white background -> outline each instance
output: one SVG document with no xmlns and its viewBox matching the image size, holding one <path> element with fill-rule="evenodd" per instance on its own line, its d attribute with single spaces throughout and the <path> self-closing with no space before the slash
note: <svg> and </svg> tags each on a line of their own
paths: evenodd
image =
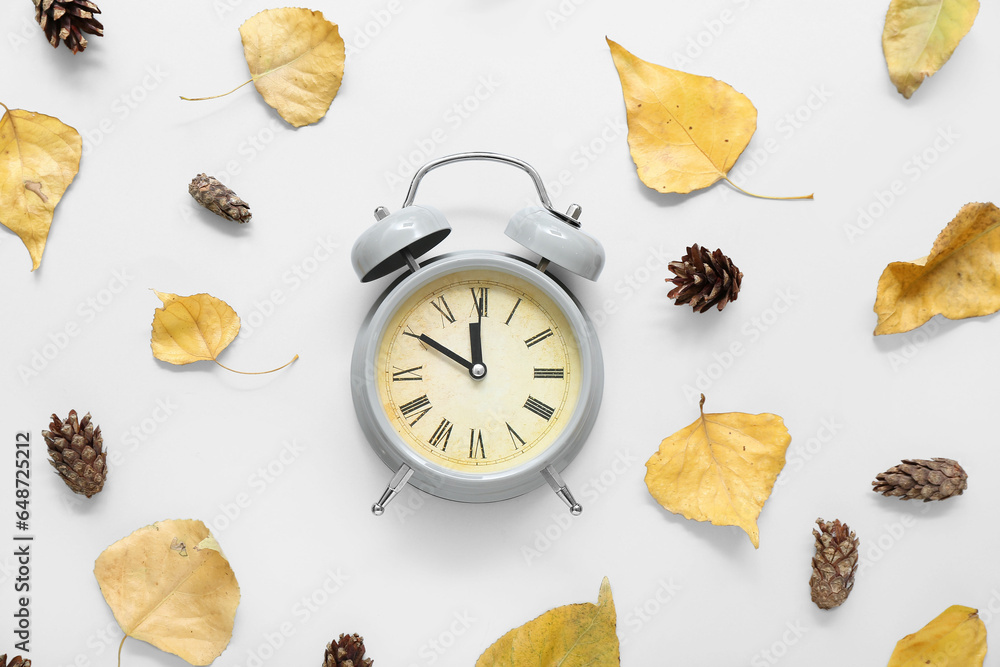
<svg viewBox="0 0 1000 667">
<path fill-rule="evenodd" d="M 613 584 L 623 665 L 768 665 L 884 665 L 897 641 L 955 603 L 1000 611 L 995 523 L 997 318 L 932 322 L 909 334 L 873 339 L 875 286 L 887 262 L 922 257 L 962 204 L 998 198 L 995 66 L 1000 60 L 1000 10 L 990 2 L 945 68 L 905 101 L 889 82 L 880 45 L 886 3 L 585 1 L 314 2 L 351 45 L 343 86 L 324 121 L 293 131 L 249 86 L 226 98 L 196 103 L 177 99 L 225 92 L 247 78 L 237 27 L 268 4 L 260 0 L 102 4 L 107 35 L 78 55 L 48 46 L 34 22 L 31 2 L 0 4 L 0 102 L 56 116 L 81 131 L 89 150 L 56 215 L 41 268 L 35 273 L 17 236 L 0 231 L 0 283 L 3 297 L 0 538 L 13 545 L 13 440 L 19 429 L 33 434 L 32 659 L 48 667 L 111 665 L 120 635 L 91 572 L 105 546 L 158 519 L 195 517 L 212 524 L 243 590 L 232 642 L 216 665 L 319 665 L 325 643 L 342 632 L 363 633 L 376 666 L 470 665 L 498 636 L 554 606 L 595 600 L 603 576 Z M 494 150 L 525 158 L 551 183 L 556 206 L 582 205 L 584 226 L 607 246 L 607 267 L 596 284 L 560 273 L 597 321 L 607 372 L 603 409 L 587 445 L 564 475 L 587 509 L 573 520 L 547 487 L 498 505 L 462 505 L 407 490 L 381 519 L 368 511 L 391 475 L 364 442 L 350 399 L 349 362 L 357 327 L 389 280 L 361 286 L 350 267 L 349 250 L 379 204 L 399 208 L 413 163 L 463 150 Z M 749 199 L 722 183 L 688 196 L 657 194 L 639 182 L 627 148 L 620 86 L 604 36 L 646 60 L 721 79 L 748 96 L 759 110 L 758 131 L 731 174 L 742 186 L 767 195 L 817 193 L 813 203 Z M 760 550 L 738 529 L 687 521 L 660 508 L 644 488 L 644 463 L 665 437 L 695 420 L 700 390 L 710 411 L 781 414 L 793 437 L 785 470 L 760 516 Z M 465 164 L 432 174 L 417 199 L 443 209 L 456 229 L 440 251 L 482 248 L 521 252 L 501 231 L 508 217 L 535 196 L 525 175 L 503 166 Z M 231 374 L 209 363 L 176 368 L 153 359 L 148 342 L 156 298 L 149 288 L 182 294 L 207 292 L 225 300 L 243 316 L 244 332 L 221 357 L 231 367 L 257 371 L 302 358 L 284 372 L 258 377 Z M 91 412 L 120 461 L 99 497 L 78 501 L 48 469 L 40 430 L 72 409 Z M 665 264 L 693 243 L 722 248 L 746 274 L 740 298 L 722 313 L 695 314 L 668 301 Z M 813 521 L 818 517 L 845 520 L 860 536 L 864 563 L 851 597 L 841 609 L 822 613 L 808 599 Z M 957 458 L 971 474 L 969 492 L 944 504 L 918 505 L 874 495 L 873 475 L 908 457 Z M 186 186 L 199 171 L 225 177 L 252 206 L 254 221 L 243 228 L 199 209 Z M 12 547 L 1 547 L 0 652 L 12 646 Z M 123 660 L 130 667 L 185 664 L 139 641 L 128 641 Z"/>
</svg>

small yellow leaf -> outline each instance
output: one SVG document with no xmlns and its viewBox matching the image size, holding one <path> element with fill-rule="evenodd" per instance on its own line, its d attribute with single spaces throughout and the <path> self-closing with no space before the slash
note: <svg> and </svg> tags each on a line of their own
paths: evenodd
<svg viewBox="0 0 1000 667">
<path fill-rule="evenodd" d="M 29 251 L 33 271 L 39 267 L 56 207 L 78 172 L 82 151 L 82 140 L 77 131 L 53 117 L 18 109 L 10 110 L 4 106 L 5 112 L 0 121 L 0 222 L 19 236 Z"/>
<path fill-rule="evenodd" d="M 155 291 L 164 306 L 154 311 L 151 345 L 155 357 L 170 364 L 181 365 L 203 360 L 216 361 L 217 357 L 238 335 L 240 328 L 240 320 L 236 313 L 227 303 L 208 294 L 199 294 L 182 297 L 174 294 Z"/>
<path fill-rule="evenodd" d="M 905 637 L 897 643 L 887 667 L 982 667 L 987 650 L 985 625 L 978 615 L 977 610 L 969 607 L 953 605 L 917 632 Z"/>
<path fill-rule="evenodd" d="M 266 9 L 247 20 L 240 28 L 246 58 L 254 84 L 266 102 L 293 126 L 298 127 L 314 123 L 324 116 L 338 91 L 343 77 L 345 58 L 345 45 L 336 25 L 326 20 L 321 12 L 300 8 Z"/>
<path fill-rule="evenodd" d="M 949 59 L 961 40 L 970 31 L 979 9 L 979 0 L 891 0 L 887 14 L 882 40 L 884 53 L 891 79 L 900 94 L 908 99 L 927 77 L 937 72 Z"/>
<path fill-rule="evenodd" d="M 205 525 L 198 520 L 167 520 L 141 528 L 107 548 L 96 560 L 94 572 L 106 600 L 125 635 L 147 642 L 160 649 L 177 655 L 193 665 L 209 665 L 223 652 L 231 638 L 241 592 L 232 569 Z"/>
<path fill-rule="evenodd" d="M 893 262 L 886 267 L 879 280 L 874 310 L 878 318 L 875 335 L 905 332 L 920 326 L 939 313 L 950 319 L 960 319 L 991 314 L 1000 309 L 1000 210 L 990 202 L 966 204 L 938 236 L 929 256 L 913 262 Z"/>
<path fill-rule="evenodd" d="M 616 632 L 616 613 L 608 578 L 603 579 L 597 604 L 583 603 L 555 608 L 527 623 L 506 633 L 481 655 L 475 667 L 614 667 L 620 666 L 619 642 Z"/>
<path fill-rule="evenodd" d="M 647 472 L 645 481 L 651 494 L 667 510 L 698 521 L 710 521 L 715 525 L 731 525 L 740 527 L 747 533 L 756 549 L 759 545 L 759 534 L 756 521 L 779 473 L 785 464 L 785 454 L 791 439 L 781 417 L 768 413 L 753 415 L 742 413 L 704 414 L 702 395 L 700 417 L 690 425 L 663 440 L 658 451 L 646 462 Z"/>
</svg>

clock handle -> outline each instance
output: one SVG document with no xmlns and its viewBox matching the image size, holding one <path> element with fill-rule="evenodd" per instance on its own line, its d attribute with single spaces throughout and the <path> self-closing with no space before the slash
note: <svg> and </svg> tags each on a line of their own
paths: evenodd
<svg viewBox="0 0 1000 667">
<path fill-rule="evenodd" d="M 550 465 L 545 468 L 541 471 L 542 475 L 556 494 L 559 497 L 568 505 L 573 516 L 578 516 L 582 513 L 583 509 L 581 505 L 577 503 L 572 493 L 556 469 Z"/>
<path fill-rule="evenodd" d="M 386 489 L 381 496 L 377 503 L 372 506 L 372 513 L 376 516 L 380 516 L 384 513 L 386 505 L 400 492 L 413 474 L 413 470 L 408 466 L 403 464 L 397 471 L 389 483 Z"/>
</svg>

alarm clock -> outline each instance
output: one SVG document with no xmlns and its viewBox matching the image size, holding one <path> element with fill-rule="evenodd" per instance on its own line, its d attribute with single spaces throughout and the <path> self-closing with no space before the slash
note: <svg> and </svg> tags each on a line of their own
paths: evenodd
<svg viewBox="0 0 1000 667">
<path fill-rule="evenodd" d="M 381 205 L 375 211 L 376 222 L 359 237 L 351 252 L 353 266 L 362 283 L 403 271 L 375 303 L 359 329 L 351 366 L 353 400 L 359 423 L 370 446 L 394 474 L 372 510 L 378 516 L 407 483 L 427 493 L 450 500 L 477 503 L 510 499 L 548 483 L 576 516 L 583 511 L 560 474 L 586 441 L 598 416 L 604 384 L 603 359 L 593 323 L 572 293 L 546 269 L 554 265 L 590 280 L 597 280 L 606 260 L 602 244 L 580 228 L 580 207 L 573 204 L 565 214 L 554 210 L 539 174 L 527 162 L 497 153 L 475 152 L 450 155 L 429 162 L 416 171 L 401 209 L 391 213 Z M 440 210 L 413 203 L 421 180 L 437 167 L 472 160 L 497 162 L 519 168 L 532 178 L 541 204 L 514 213 L 504 233 L 539 257 L 533 260 L 490 250 L 461 251 L 417 261 L 450 235 L 451 227 Z"/>
</svg>

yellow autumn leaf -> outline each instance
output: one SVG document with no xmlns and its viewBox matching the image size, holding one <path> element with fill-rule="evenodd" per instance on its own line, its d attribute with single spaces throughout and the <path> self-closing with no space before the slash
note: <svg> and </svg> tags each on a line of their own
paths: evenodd
<svg viewBox="0 0 1000 667">
<path fill-rule="evenodd" d="M 613 41 L 607 39 L 621 83 L 626 107 L 629 146 L 640 180 L 649 187 L 663 193 L 686 193 L 709 186 L 722 179 L 746 193 L 728 179 L 728 173 L 750 141 L 756 129 L 757 111 L 749 99 L 728 84 L 710 77 L 694 75 L 647 62 L 638 58 Z"/>
<path fill-rule="evenodd" d="M 702 394 L 700 407 L 701 415 L 694 423 L 663 440 L 657 452 L 647 461 L 645 481 L 651 495 L 667 510 L 693 520 L 708 521 L 715 525 L 729 525 L 741 527 L 748 535 L 755 548 L 759 547 L 759 533 L 756 521 L 779 473 L 785 464 L 785 453 L 792 439 L 780 416 L 768 413 L 753 415 L 741 413 L 705 414 L 703 408 L 705 398 Z"/>
<path fill-rule="evenodd" d="M 276 110 L 282 118 L 295 127 L 299 127 L 317 122 L 325 115 L 337 93 L 343 79 L 345 59 L 345 45 L 337 26 L 324 18 L 322 12 L 301 8 L 266 9 L 248 19 L 240 28 L 245 56 L 252 78 L 229 93 L 206 98 L 181 98 L 187 100 L 202 100 L 227 95 L 252 82 L 267 104 Z"/>
<path fill-rule="evenodd" d="M 883 50 L 891 79 L 900 94 L 909 99 L 925 78 L 934 74 L 948 61 L 958 44 L 971 28 L 979 10 L 979 0 L 891 0 L 887 14 L 882 38 Z"/>
<path fill-rule="evenodd" d="M 227 367 L 218 362 L 217 357 L 236 337 L 240 330 L 240 319 L 234 310 L 224 301 L 205 293 L 188 296 L 160 292 L 153 290 L 164 306 L 155 310 L 152 325 L 151 348 L 156 358 L 171 364 L 182 365 L 209 359 L 229 371 L 244 373 Z M 290 362 L 274 370 L 279 370 L 298 359 L 298 354 Z"/>
<path fill-rule="evenodd" d="M 96 560 L 94 572 L 103 595 L 125 635 L 147 642 L 164 651 L 175 654 L 193 665 L 209 665 L 222 653 L 231 639 L 236 612 L 240 599 L 240 589 L 230 565 L 204 523 L 197 520 L 166 520 L 141 528 L 107 548 Z"/>
<path fill-rule="evenodd" d="M 553 609 L 502 636 L 478 658 L 475 667 L 551 667 L 555 665 L 562 667 L 620 667 L 619 643 L 616 631 L 616 612 L 608 579 L 604 578 L 601 585 L 597 604 L 587 603 L 568 605 Z"/>
<path fill-rule="evenodd" d="M 912 262 L 893 262 L 888 265 L 879 279 L 874 310 L 878 318 L 875 335 L 905 332 L 920 326 L 939 313 L 950 319 L 960 319 L 991 314 L 1000 309 L 1000 209 L 991 203 L 971 203 L 964 206 L 938 236 L 928 256 Z"/>
<path fill-rule="evenodd" d="M 986 629 L 975 608 L 953 605 L 917 632 L 907 636 L 898 642 L 891 656 L 888 667 L 982 667 L 987 650 Z"/>
<path fill-rule="evenodd" d="M 12 110 L 0 103 L 6 112 L 0 120 L 0 222 L 19 236 L 29 251 L 33 271 L 39 267 L 56 207 L 78 172 L 82 151 L 82 140 L 77 131 L 54 117 L 18 109 Z"/>
</svg>

